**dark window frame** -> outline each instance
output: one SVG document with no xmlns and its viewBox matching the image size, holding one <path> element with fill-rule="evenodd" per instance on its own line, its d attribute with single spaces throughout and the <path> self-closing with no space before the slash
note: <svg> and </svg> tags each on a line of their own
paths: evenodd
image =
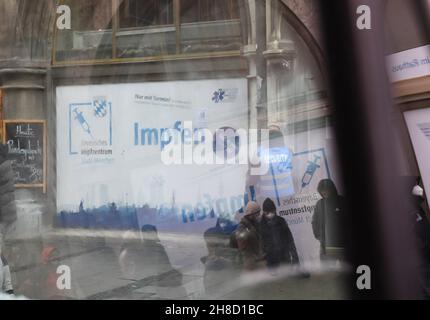
<svg viewBox="0 0 430 320">
<path fill-rule="evenodd" d="M 215 51 L 209 49 L 191 53 L 183 52 L 181 42 L 181 1 L 187 0 L 150 0 L 157 4 L 157 10 L 161 1 L 172 4 L 169 7 L 171 12 L 167 12 L 168 17 L 163 22 L 163 18 L 157 17 L 156 21 L 162 23 L 157 25 L 153 23 L 143 26 L 139 26 L 133 27 L 133 23 L 121 28 L 121 5 L 123 6 L 127 3 L 142 3 L 142 0 L 102 0 L 109 2 L 112 17 L 108 25 L 104 28 L 79 28 L 84 30 L 78 30 L 74 29 L 73 31 L 84 32 L 106 32 L 102 36 L 105 41 L 112 33 L 111 47 L 112 45 L 112 53 L 110 57 L 94 58 L 85 59 L 69 57 L 58 59 L 59 51 L 56 44 L 60 42 L 61 32 L 55 29 L 53 52 L 53 65 L 87 64 L 98 63 L 108 64 L 109 63 L 139 61 L 153 61 L 182 59 L 187 56 L 191 58 L 236 56 L 240 55 L 240 50 L 235 48 L 223 50 Z M 166 53 L 137 57 L 124 57 L 118 56 L 118 41 L 117 36 L 118 32 L 150 30 L 162 29 L 167 27 L 176 29 L 174 31 L 176 39 L 176 53 Z M 219 6 L 219 0 L 191 0 L 196 2 L 199 6 L 203 2 L 211 3 L 212 7 Z M 237 4 L 237 9 L 235 14 L 231 12 L 230 17 L 235 17 L 229 21 L 236 21 L 240 24 L 239 9 L 239 5 Z M 239 0 L 220 0 L 228 4 L 229 10 L 234 7 L 233 3 Z M 74 0 L 62 0 L 61 3 L 67 4 Z M 214 21 L 197 21 L 197 23 L 204 22 L 215 22 Z M 66 49 L 64 52 L 66 57 L 68 52 Z M 118 8 L 114 14 L 114 7 Z M 95 3 L 100 0 L 91 0 Z M 226 21 L 224 20 L 214 20 L 217 21 Z"/>
</svg>

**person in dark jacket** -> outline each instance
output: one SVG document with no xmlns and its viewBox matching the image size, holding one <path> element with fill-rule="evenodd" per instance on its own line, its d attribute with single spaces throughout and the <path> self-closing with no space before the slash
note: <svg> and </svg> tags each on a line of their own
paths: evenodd
<svg viewBox="0 0 430 320">
<path fill-rule="evenodd" d="M 343 196 L 339 195 L 336 187 L 333 181 L 329 179 L 325 179 L 320 181 L 317 189 L 320 194 L 322 199 L 317 202 L 312 221 L 312 226 L 314 235 L 321 245 L 321 256 L 322 258 L 327 256 L 327 248 L 344 248 L 346 244 L 345 241 L 345 230 L 347 214 L 346 209 L 346 202 Z"/>
<path fill-rule="evenodd" d="M 263 215 L 261 223 L 261 233 L 263 246 L 263 250 L 265 254 L 266 263 L 268 268 L 274 271 L 282 264 L 299 264 L 299 260 L 294 240 L 292 234 L 288 225 L 284 219 L 277 215 L 277 211 L 275 203 L 271 199 L 267 198 L 263 204 Z"/>
</svg>

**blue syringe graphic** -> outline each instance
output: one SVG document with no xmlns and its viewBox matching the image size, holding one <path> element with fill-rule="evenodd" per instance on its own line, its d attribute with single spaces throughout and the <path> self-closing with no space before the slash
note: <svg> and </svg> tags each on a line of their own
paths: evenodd
<svg viewBox="0 0 430 320">
<path fill-rule="evenodd" d="M 322 158 L 319 156 L 315 156 L 314 161 L 309 161 L 308 164 L 306 171 L 302 179 L 302 184 L 301 188 L 303 189 L 304 188 L 310 184 L 312 180 L 314 175 L 318 168 L 320 168 L 319 161 Z"/>
<path fill-rule="evenodd" d="M 76 116 L 75 118 L 79 123 L 81 125 L 82 129 L 90 135 L 92 139 L 94 139 L 92 135 L 89 123 L 88 123 L 83 115 L 84 114 L 77 109 L 75 109 L 74 112 Z"/>
</svg>

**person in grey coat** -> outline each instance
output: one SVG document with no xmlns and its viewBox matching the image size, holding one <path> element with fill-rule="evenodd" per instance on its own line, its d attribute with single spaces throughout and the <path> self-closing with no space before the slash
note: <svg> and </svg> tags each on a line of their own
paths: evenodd
<svg viewBox="0 0 430 320">
<path fill-rule="evenodd" d="M 13 289 L 9 265 L 5 257 L 1 254 L 3 247 L 4 238 L 11 225 L 17 220 L 17 216 L 14 191 L 15 191 L 14 175 L 11 162 L 8 158 L 8 146 L 0 144 L 0 294 L 3 293 L 13 294 Z"/>
<path fill-rule="evenodd" d="M 14 294 L 10 270 L 8 263 L 4 256 L 0 254 L 0 293 Z"/>
<path fill-rule="evenodd" d="M 0 144 L 0 238 L 4 237 L 7 230 L 17 219 L 17 214 L 14 191 L 15 191 L 14 173 L 12 168 L 12 164 L 10 160 L 8 160 L 8 146 Z"/>
</svg>

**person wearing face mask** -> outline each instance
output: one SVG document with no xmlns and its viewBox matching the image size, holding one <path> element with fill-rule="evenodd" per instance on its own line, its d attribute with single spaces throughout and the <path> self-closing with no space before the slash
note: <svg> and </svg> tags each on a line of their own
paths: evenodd
<svg viewBox="0 0 430 320">
<path fill-rule="evenodd" d="M 260 229 L 260 216 L 261 210 L 259 205 L 255 202 L 252 201 L 248 203 L 245 211 L 245 215 L 240 222 L 235 232 L 235 236 L 239 253 L 241 258 L 244 270 L 249 271 L 253 271 L 259 269 L 263 260 L 262 251 Z"/>
<path fill-rule="evenodd" d="M 263 215 L 261 223 L 261 232 L 263 247 L 267 266 L 274 274 L 279 266 L 283 264 L 292 264 L 297 265 L 299 264 L 299 260 L 294 240 L 292 234 L 288 225 L 284 219 L 277 215 L 277 211 L 275 203 L 268 197 L 263 204 Z"/>
</svg>

